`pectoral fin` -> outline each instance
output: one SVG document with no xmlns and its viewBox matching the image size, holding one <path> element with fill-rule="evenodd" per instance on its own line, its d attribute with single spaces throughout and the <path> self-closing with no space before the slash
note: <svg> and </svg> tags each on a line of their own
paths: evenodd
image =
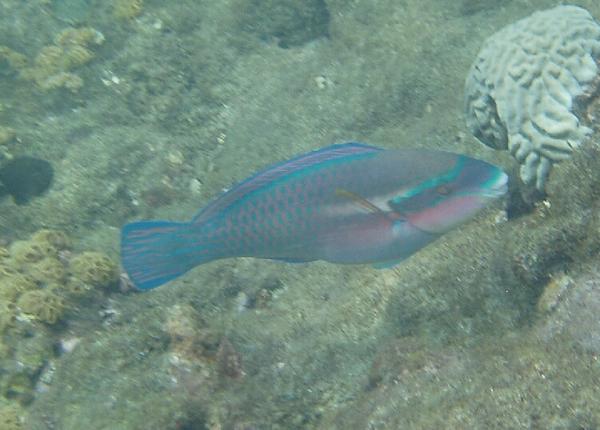
<svg viewBox="0 0 600 430">
<path fill-rule="evenodd" d="M 350 200 L 363 209 L 367 210 L 369 212 L 379 214 L 386 216 L 386 213 L 380 208 L 369 201 L 363 197 L 355 193 L 345 189 L 338 188 L 334 191 L 336 195 Z"/>
</svg>

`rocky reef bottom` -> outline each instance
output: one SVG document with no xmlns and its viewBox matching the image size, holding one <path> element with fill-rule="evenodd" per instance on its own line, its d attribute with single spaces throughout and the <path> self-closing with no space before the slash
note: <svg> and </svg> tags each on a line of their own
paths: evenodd
<svg viewBox="0 0 600 430">
<path fill-rule="evenodd" d="M 6 428 L 57 429 L 351 429 L 494 428 L 595 429 L 600 425 L 600 324 L 600 272 L 595 264 L 600 248 L 600 148 L 591 143 L 554 170 L 547 200 L 539 202 L 532 211 L 508 220 L 504 209 L 497 207 L 391 270 L 379 271 L 365 267 L 324 264 L 290 265 L 247 259 L 228 260 L 207 264 L 168 286 L 146 293 L 101 288 L 102 294 L 75 302 L 57 323 L 16 319 L 22 337 L 11 359 L 26 366 L 36 356 L 37 370 L 20 385 L 15 378 L 0 417 Z M 111 271 L 79 271 L 78 257 L 72 256 L 64 273 L 65 285 L 73 285 L 72 272 L 105 283 Z M 105 267 L 102 257 L 82 253 L 97 266 Z M 20 244 L 9 247 L 15 253 L 27 248 Z"/>
</svg>

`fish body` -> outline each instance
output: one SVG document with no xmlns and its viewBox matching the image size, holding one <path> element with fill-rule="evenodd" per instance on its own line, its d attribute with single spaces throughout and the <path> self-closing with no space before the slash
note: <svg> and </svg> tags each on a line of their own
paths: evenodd
<svg viewBox="0 0 600 430">
<path fill-rule="evenodd" d="M 302 155 L 259 172 L 218 197 L 186 224 L 166 221 L 144 221 L 128 224 L 123 228 L 121 247 L 123 266 L 136 286 L 141 289 L 153 288 L 179 276 L 197 265 L 218 259 L 245 256 L 297 262 L 320 260 L 348 264 L 365 263 L 388 264 L 407 257 L 454 227 L 471 218 L 488 203 L 506 192 L 507 176 L 502 170 L 485 162 L 461 155 L 441 151 L 418 149 L 385 150 L 360 143 L 348 143 L 334 145 Z"/>
</svg>

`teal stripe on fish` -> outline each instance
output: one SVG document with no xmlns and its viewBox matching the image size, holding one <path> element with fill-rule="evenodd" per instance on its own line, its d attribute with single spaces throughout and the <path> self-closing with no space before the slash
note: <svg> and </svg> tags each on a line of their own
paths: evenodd
<svg viewBox="0 0 600 430">
<path fill-rule="evenodd" d="M 462 170 L 464 162 L 463 157 L 458 157 L 456 164 L 453 168 L 443 174 L 426 180 L 416 186 L 397 196 L 392 199 L 392 202 L 396 204 L 401 204 L 403 200 L 410 198 L 422 193 L 425 190 L 433 188 L 455 180 Z"/>
</svg>

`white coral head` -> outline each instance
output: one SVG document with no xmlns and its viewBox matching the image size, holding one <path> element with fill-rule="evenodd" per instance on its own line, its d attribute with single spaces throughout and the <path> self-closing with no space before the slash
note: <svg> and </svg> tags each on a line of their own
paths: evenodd
<svg viewBox="0 0 600 430">
<path fill-rule="evenodd" d="M 486 40 L 466 79 L 465 92 L 466 123 L 474 136 L 490 147 L 509 150 L 521 165 L 520 176 L 525 183 L 534 184 L 542 192 L 553 163 L 570 158 L 571 154 L 593 130 L 581 124 L 573 109 L 575 104 L 585 102 L 586 97 L 595 92 L 599 73 L 597 61 L 600 57 L 600 26 L 586 10 L 575 6 L 558 6 L 552 9 L 537 12 L 499 31 Z"/>
</svg>

